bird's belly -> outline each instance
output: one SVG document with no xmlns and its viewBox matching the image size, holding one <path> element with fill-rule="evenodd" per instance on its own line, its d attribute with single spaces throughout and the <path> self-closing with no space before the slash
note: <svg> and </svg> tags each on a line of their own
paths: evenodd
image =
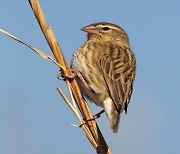
<svg viewBox="0 0 180 154">
<path fill-rule="evenodd" d="M 77 79 L 78 84 L 81 90 L 81 91 L 86 98 L 92 102 L 93 102 L 97 105 L 101 107 L 103 107 L 103 103 L 104 99 L 103 100 L 104 96 L 103 98 L 103 93 L 100 89 L 100 87 L 96 87 L 97 92 L 96 90 L 95 92 L 92 88 L 92 90 L 86 87 L 85 86 L 80 80 L 81 79 Z M 90 87 L 92 86 L 90 85 L 89 85 Z"/>
<path fill-rule="evenodd" d="M 83 56 L 81 56 L 76 53 L 75 55 L 74 53 L 71 63 L 71 68 L 81 73 L 84 79 L 87 83 L 85 86 L 84 84 L 77 76 L 77 81 L 79 86 L 81 90 L 81 91 L 86 98 L 93 102 L 97 105 L 103 107 L 103 102 L 109 95 L 106 88 L 106 85 L 103 78 L 100 74 L 93 66 L 89 66 L 90 62 L 89 64 L 86 60 L 88 60 Z M 87 85 L 90 87 L 88 88 L 87 89 Z"/>
<path fill-rule="evenodd" d="M 74 54 L 71 61 L 71 67 L 72 69 L 77 71 L 80 72 L 82 71 L 82 62 L 83 62 L 81 58 L 80 58 L 75 54 Z"/>
</svg>

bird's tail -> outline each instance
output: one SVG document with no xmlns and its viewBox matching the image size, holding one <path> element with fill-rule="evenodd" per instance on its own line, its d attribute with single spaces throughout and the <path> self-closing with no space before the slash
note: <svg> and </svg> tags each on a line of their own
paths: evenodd
<svg viewBox="0 0 180 154">
<path fill-rule="evenodd" d="M 116 110 L 111 114 L 110 125 L 110 126 L 113 132 L 117 133 L 119 127 L 120 119 L 120 115 Z"/>
</svg>

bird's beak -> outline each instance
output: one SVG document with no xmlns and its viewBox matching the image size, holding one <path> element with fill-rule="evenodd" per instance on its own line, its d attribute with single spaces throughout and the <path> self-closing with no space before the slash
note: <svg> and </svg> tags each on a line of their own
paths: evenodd
<svg viewBox="0 0 180 154">
<path fill-rule="evenodd" d="M 81 30 L 85 32 L 95 34 L 99 34 L 99 33 L 98 29 L 94 26 L 92 25 L 88 25 L 90 26 L 86 26 L 80 29 Z"/>
</svg>

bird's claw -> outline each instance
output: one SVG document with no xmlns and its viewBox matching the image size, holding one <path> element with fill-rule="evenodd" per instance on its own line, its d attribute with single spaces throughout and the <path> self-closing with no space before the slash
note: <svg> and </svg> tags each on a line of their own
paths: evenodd
<svg viewBox="0 0 180 154">
<path fill-rule="evenodd" d="M 77 75 L 77 72 L 76 71 L 71 69 L 71 73 L 72 71 L 71 75 L 69 75 L 65 74 L 62 70 L 57 76 L 57 78 L 60 80 L 65 80 L 63 81 L 67 80 L 71 80 L 70 81 L 74 79 Z"/>
</svg>

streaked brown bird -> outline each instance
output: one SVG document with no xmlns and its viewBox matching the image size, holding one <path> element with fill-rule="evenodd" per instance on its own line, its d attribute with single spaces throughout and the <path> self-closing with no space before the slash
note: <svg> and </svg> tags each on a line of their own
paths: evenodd
<svg viewBox="0 0 180 154">
<path fill-rule="evenodd" d="M 77 76 L 77 81 L 80 88 L 84 96 L 97 105 L 103 108 L 107 116 L 110 121 L 110 126 L 113 131 L 117 133 L 120 121 L 120 117 L 123 111 L 127 112 L 127 108 L 130 101 L 131 96 L 133 88 L 133 82 L 135 77 L 136 67 L 136 60 L 134 55 L 130 47 L 128 36 L 124 30 L 115 24 L 103 22 L 98 23 L 94 23 L 83 28 L 80 30 L 87 32 L 87 40 L 74 54 L 72 58 L 71 64 L 71 68 L 79 72 L 83 78 L 84 79 L 83 80 L 78 77 Z M 85 85 L 83 81 L 84 80 L 86 84 Z"/>
</svg>

